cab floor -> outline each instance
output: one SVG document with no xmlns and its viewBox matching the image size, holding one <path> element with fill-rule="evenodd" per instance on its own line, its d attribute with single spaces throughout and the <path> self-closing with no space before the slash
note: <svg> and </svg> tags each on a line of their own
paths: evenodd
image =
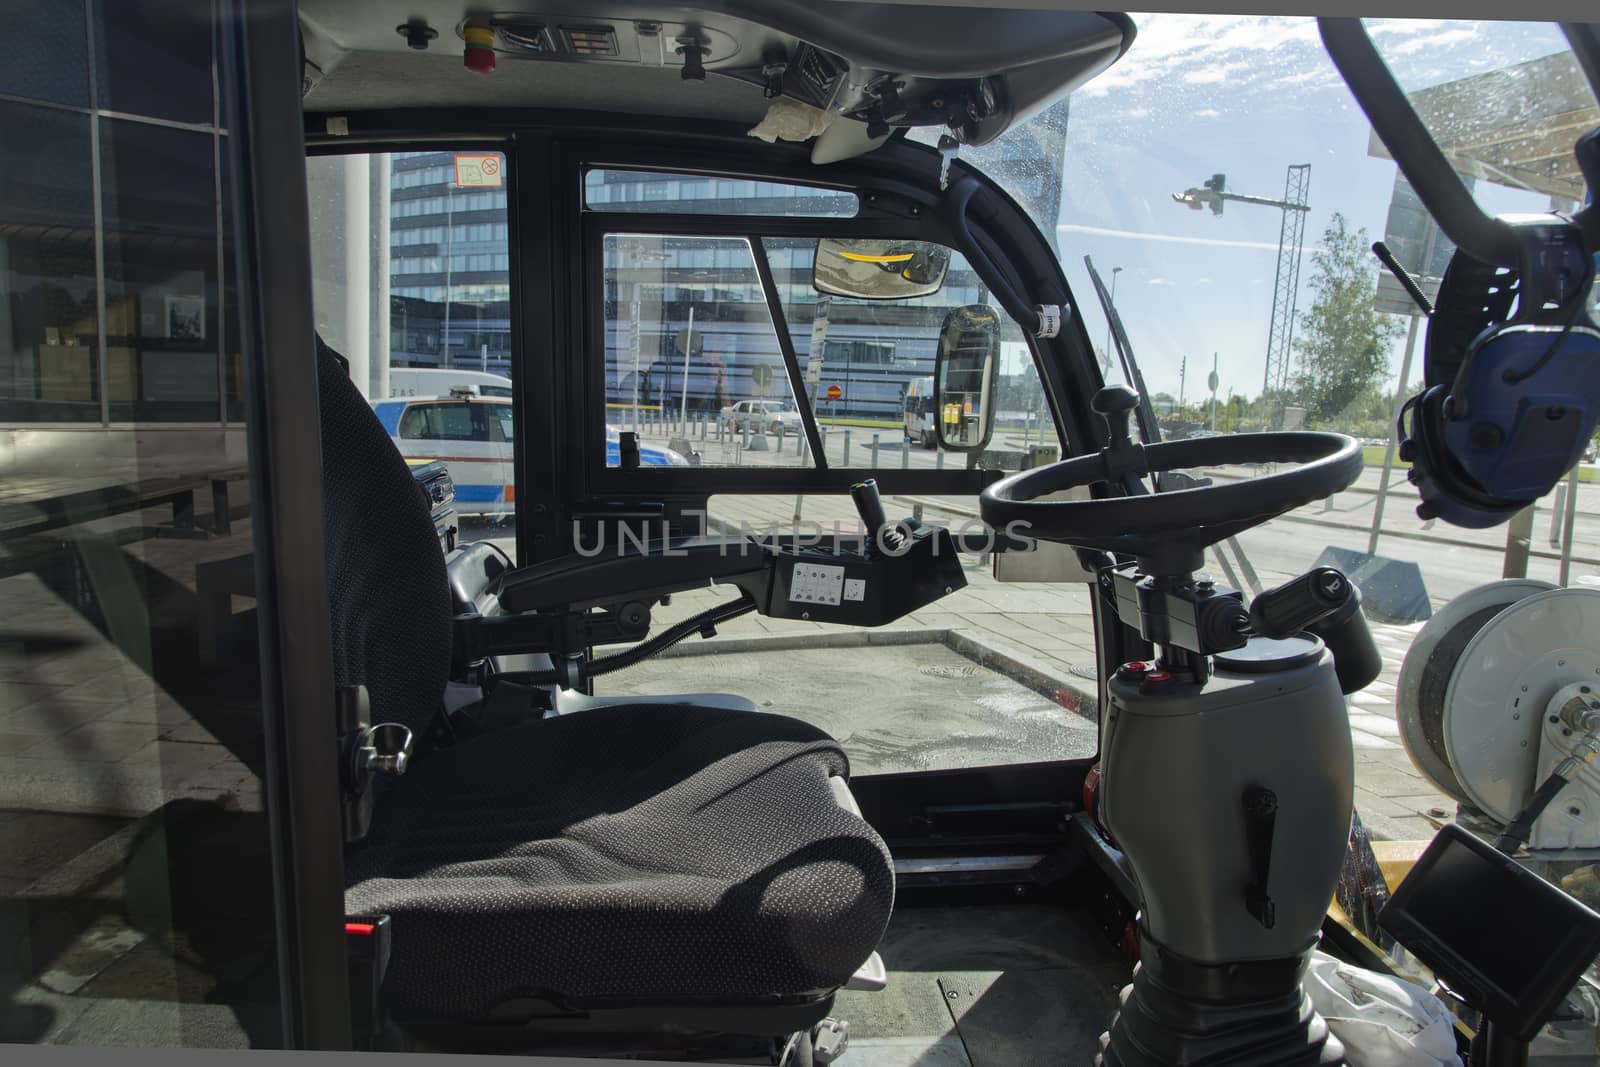
<svg viewBox="0 0 1600 1067">
<path fill-rule="evenodd" d="M 897 910 L 880 950 L 888 971 L 888 988 L 877 992 L 840 992 L 833 1015 L 849 1022 L 849 1048 L 841 1061 L 854 1067 L 1007 1067 L 1035 1063 L 1089 1063 L 1115 1008 L 1118 990 L 1128 981 L 1128 967 L 1084 913 L 1042 906 L 1013 906 L 904 908 Z"/>
</svg>

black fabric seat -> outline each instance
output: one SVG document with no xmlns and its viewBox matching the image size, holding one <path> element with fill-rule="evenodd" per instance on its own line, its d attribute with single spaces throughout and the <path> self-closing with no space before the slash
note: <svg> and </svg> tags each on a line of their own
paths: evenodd
<svg viewBox="0 0 1600 1067">
<path fill-rule="evenodd" d="M 893 900 L 888 855 L 857 817 L 837 805 L 826 779 L 847 769 L 843 755 L 827 735 L 795 719 L 744 712 L 663 705 L 599 708 L 490 734 L 419 764 L 386 802 L 365 847 L 349 863 L 351 908 L 391 914 L 396 955 L 389 974 L 391 1006 L 404 1017 L 481 1018 L 508 997 L 552 995 L 563 1004 L 610 1000 L 659 1003 L 716 997 L 739 1003 L 816 993 L 841 986 L 879 942 Z"/>
<path fill-rule="evenodd" d="M 562 1006 L 754 1004 L 807 1000 L 839 987 L 875 951 L 894 901 L 892 863 L 883 842 L 863 820 L 840 804 L 829 779 L 849 772 L 844 752 L 821 730 L 785 716 L 678 704 L 635 704 L 528 721 L 424 754 L 399 778 L 382 781 L 371 830 L 346 856 L 347 912 L 391 915 L 393 953 L 384 983 L 385 1006 L 400 1021 L 469 1022 L 494 1018 L 507 1003 L 530 997 Z M 448 677 L 450 593 L 433 526 L 400 455 L 334 353 L 319 341 L 324 487 L 335 666 L 338 684 L 368 687 L 374 721 L 401 722 L 421 735 L 437 714 Z"/>
</svg>

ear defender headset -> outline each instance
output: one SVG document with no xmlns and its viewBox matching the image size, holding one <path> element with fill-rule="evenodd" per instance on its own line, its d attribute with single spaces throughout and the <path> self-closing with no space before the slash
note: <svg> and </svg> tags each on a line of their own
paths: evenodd
<svg viewBox="0 0 1600 1067">
<path fill-rule="evenodd" d="M 1399 419 L 1400 458 L 1412 464 L 1408 477 L 1423 498 L 1416 514 L 1466 528 L 1487 528 L 1503 522 L 1550 491 L 1579 460 L 1600 419 L 1600 328 L 1589 314 L 1597 242 L 1591 230 L 1561 215 L 1505 217 L 1521 245 L 1515 267 L 1487 264 L 1458 248 L 1446 269 L 1428 326 L 1424 362 L 1424 391 L 1406 402 Z M 1579 139 L 1574 151 L 1593 197 L 1600 180 L 1600 129 Z"/>
</svg>

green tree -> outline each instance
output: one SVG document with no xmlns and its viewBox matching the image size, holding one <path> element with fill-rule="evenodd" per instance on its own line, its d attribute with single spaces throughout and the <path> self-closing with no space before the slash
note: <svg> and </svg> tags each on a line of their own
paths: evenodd
<svg viewBox="0 0 1600 1067">
<path fill-rule="evenodd" d="M 1295 399 L 1307 408 L 1309 417 L 1320 425 L 1344 418 L 1351 408 L 1380 391 L 1387 371 L 1388 350 L 1402 329 L 1400 323 L 1374 309 L 1375 276 L 1368 234 L 1364 228 L 1351 232 L 1342 214 L 1334 213 L 1312 258 L 1313 273 L 1308 286 L 1315 297 L 1309 309 L 1301 315 L 1294 347 L 1298 356 L 1294 387 Z"/>
</svg>

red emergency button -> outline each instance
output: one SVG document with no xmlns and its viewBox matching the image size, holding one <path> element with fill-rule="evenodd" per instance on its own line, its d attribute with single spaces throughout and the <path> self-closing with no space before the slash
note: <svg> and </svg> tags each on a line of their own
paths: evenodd
<svg viewBox="0 0 1600 1067">
<path fill-rule="evenodd" d="M 1162 687 L 1173 679 L 1170 671 L 1162 670 L 1155 670 L 1146 674 L 1141 685 L 1141 691 L 1148 691 L 1154 688 Z"/>
<path fill-rule="evenodd" d="M 465 46 L 464 53 L 464 65 L 468 70 L 479 73 L 493 72 L 496 68 L 496 55 L 494 49 L 494 31 L 487 26 L 467 25 L 462 32 Z"/>
<path fill-rule="evenodd" d="M 1117 672 L 1117 677 L 1122 680 L 1134 681 L 1144 678 L 1152 668 L 1153 664 L 1145 661 L 1131 661 L 1122 665 Z"/>
<path fill-rule="evenodd" d="M 370 936 L 373 934 L 376 928 L 375 924 L 362 922 L 345 922 L 345 931 L 347 935 Z"/>
</svg>

